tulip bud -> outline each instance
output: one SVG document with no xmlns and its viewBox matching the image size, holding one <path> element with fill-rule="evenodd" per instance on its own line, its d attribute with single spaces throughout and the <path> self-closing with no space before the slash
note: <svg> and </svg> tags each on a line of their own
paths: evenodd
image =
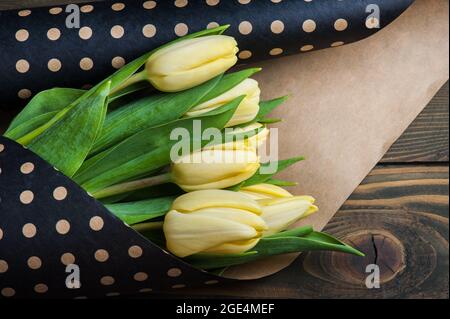
<svg viewBox="0 0 450 319">
<path fill-rule="evenodd" d="M 184 190 L 188 192 L 192 191 L 210 189 L 222 189 L 236 185 L 250 178 L 256 173 L 260 166 L 259 157 L 254 149 L 239 143 L 224 145 L 217 149 L 204 149 L 182 157 L 172 165 L 172 180 Z"/>
<path fill-rule="evenodd" d="M 294 197 L 288 191 L 278 186 L 270 184 L 258 184 L 241 188 L 240 192 L 250 196 L 251 197 L 256 200 L 266 199 L 289 198 Z"/>
<path fill-rule="evenodd" d="M 245 96 L 245 97 L 238 107 L 232 119 L 227 123 L 226 127 L 230 127 L 250 122 L 258 115 L 259 111 L 260 94 L 261 92 L 257 81 L 252 79 L 246 79 L 232 89 L 217 97 L 209 101 L 207 101 L 191 109 L 186 115 L 189 117 L 195 117 L 218 108 L 228 103 L 241 96 Z"/>
<path fill-rule="evenodd" d="M 258 243 L 263 231 L 267 230 L 267 225 L 260 216 L 261 208 L 258 203 L 246 195 L 234 192 L 221 190 L 205 190 L 189 193 L 181 196 L 174 201 L 171 211 L 166 215 L 163 228 L 166 239 L 167 249 L 175 255 L 182 258 L 195 254 L 236 254 L 244 252 L 252 248 Z"/>
<path fill-rule="evenodd" d="M 290 226 L 302 218 L 306 217 L 318 211 L 318 207 L 314 205 L 315 199 L 309 196 L 294 196 L 296 197 L 291 197 L 275 199 L 264 199 L 257 201 L 262 207 L 263 213 L 261 216 L 265 221 L 270 229 L 263 234 L 266 236 L 272 235 L 285 230 Z"/>
<path fill-rule="evenodd" d="M 228 143 L 208 146 L 203 149 L 220 149 L 229 148 L 235 144 L 240 144 L 244 147 L 248 147 L 257 150 L 266 142 L 268 137 L 270 133 L 269 129 L 262 124 L 258 123 L 254 123 L 245 127 L 239 127 L 233 128 L 231 133 L 226 133 L 226 139 L 233 141 Z M 246 139 L 246 134 L 258 130 L 258 133 L 247 138 Z M 245 136 L 245 138 L 238 140 L 234 140 L 237 135 Z"/>
<path fill-rule="evenodd" d="M 238 51 L 237 42 L 233 37 L 221 35 L 214 35 L 180 41 L 174 44 L 163 48 L 151 55 L 146 64 L 145 69 L 145 76 L 152 84 L 156 88 L 161 91 L 168 92 L 176 92 L 188 89 L 201 84 L 223 73 L 236 64 L 237 60 L 236 55 Z"/>
</svg>

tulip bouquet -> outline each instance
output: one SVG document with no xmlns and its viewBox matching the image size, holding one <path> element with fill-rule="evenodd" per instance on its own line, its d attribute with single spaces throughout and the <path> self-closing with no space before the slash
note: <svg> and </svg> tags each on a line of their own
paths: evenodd
<svg viewBox="0 0 450 319">
<path fill-rule="evenodd" d="M 89 90 L 57 88 L 37 94 L 14 120 L 5 135 L 33 151 L 77 183 L 94 197 L 102 202 L 109 211 L 162 248 L 202 269 L 219 270 L 274 255 L 313 250 L 330 250 L 362 255 L 359 251 L 326 234 L 314 231 L 311 227 L 291 228 L 297 221 L 318 211 L 312 196 L 294 196 L 282 187 L 294 184 L 274 178 L 274 174 L 303 159 L 297 158 L 277 161 L 275 171 L 268 173 L 263 169 L 274 163 L 261 163 L 258 151 L 269 136 L 268 125 L 279 120 L 268 118 L 269 113 L 285 101 L 285 97 L 260 102 L 260 89 L 257 81 L 250 78 L 261 69 L 253 68 L 231 73 L 226 72 L 237 63 L 238 48 L 235 39 L 223 34 L 227 27 L 223 26 L 183 37 L 151 52 L 132 62 Z M 179 136 L 184 136 L 184 143 L 180 144 Z"/>
</svg>

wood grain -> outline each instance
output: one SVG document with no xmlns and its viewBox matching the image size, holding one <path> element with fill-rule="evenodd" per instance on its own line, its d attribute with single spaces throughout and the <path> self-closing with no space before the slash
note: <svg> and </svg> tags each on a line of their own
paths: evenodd
<svg viewBox="0 0 450 319">
<path fill-rule="evenodd" d="M 449 84 L 448 81 L 424 110 L 404 133 L 400 139 L 395 143 L 384 157 L 382 163 L 403 162 L 436 162 L 449 161 Z"/>
<path fill-rule="evenodd" d="M 416 166 L 378 166 L 354 193 L 327 226 L 326 231 L 354 245 L 366 253 L 364 258 L 349 256 L 338 253 L 318 252 L 304 254 L 289 267 L 274 276 L 253 282 L 245 282 L 226 287 L 184 291 L 179 293 L 190 296 L 217 297 L 236 296 L 248 298 L 267 298 L 275 296 L 279 298 L 448 298 L 449 271 L 448 210 L 449 198 L 448 184 L 449 170 L 447 166 Z M 365 283 L 367 275 L 365 271 L 368 264 L 377 264 L 380 268 L 380 289 L 367 289 Z"/>
</svg>

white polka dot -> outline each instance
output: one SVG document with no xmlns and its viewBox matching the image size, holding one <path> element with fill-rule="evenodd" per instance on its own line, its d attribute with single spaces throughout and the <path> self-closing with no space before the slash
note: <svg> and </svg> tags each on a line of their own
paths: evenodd
<svg viewBox="0 0 450 319">
<path fill-rule="evenodd" d="M 92 69 L 94 65 L 93 60 L 87 57 L 81 59 L 79 64 L 81 69 L 85 71 L 88 71 Z"/>
<path fill-rule="evenodd" d="M 279 48 L 275 48 L 270 51 L 270 55 L 274 56 L 281 55 L 283 53 L 283 49 Z"/>
<path fill-rule="evenodd" d="M 32 93 L 29 89 L 22 89 L 17 93 L 19 94 L 17 94 L 20 99 L 27 99 L 31 97 Z"/>
<path fill-rule="evenodd" d="M 84 40 L 87 40 L 91 38 L 93 34 L 92 28 L 85 26 L 81 28 L 80 27 L 79 33 L 79 37 Z"/>
<path fill-rule="evenodd" d="M 247 4 L 251 2 L 251 0 L 239 0 L 237 1 L 241 4 Z"/>
<path fill-rule="evenodd" d="M 125 7 L 125 4 L 123 3 L 114 3 L 111 7 L 113 11 L 120 12 L 118 11 L 122 11 Z"/>
<path fill-rule="evenodd" d="M 36 235 L 37 231 L 37 230 L 34 224 L 30 223 L 23 225 L 22 231 L 23 235 L 27 238 L 32 238 Z"/>
<path fill-rule="evenodd" d="M 303 21 L 302 27 L 303 31 L 309 33 L 314 32 L 316 30 L 317 26 L 315 21 L 311 19 L 310 19 Z"/>
<path fill-rule="evenodd" d="M 123 27 L 119 25 L 116 25 L 112 27 L 110 32 L 112 37 L 116 39 L 119 39 L 123 37 L 125 32 L 124 28 Z"/>
<path fill-rule="evenodd" d="M 42 294 L 47 292 L 48 290 L 48 286 L 44 284 L 40 283 L 42 284 L 39 284 L 35 285 L 34 290 L 37 294 L 38 293 Z"/>
<path fill-rule="evenodd" d="M 143 272 L 139 272 L 137 273 L 133 276 L 134 280 L 140 282 L 144 281 L 148 279 L 148 274 L 147 274 Z"/>
<path fill-rule="evenodd" d="M 172 268 L 168 270 L 167 274 L 168 276 L 173 278 L 178 277 L 182 275 L 182 273 L 181 269 L 177 268 Z"/>
<path fill-rule="evenodd" d="M 188 4 L 188 0 L 175 0 L 174 5 L 179 8 L 182 8 L 187 6 Z"/>
<path fill-rule="evenodd" d="M 337 41 L 333 43 L 332 42 L 331 47 L 336 47 L 341 46 L 345 44 L 343 41 Z"/>
<path fill-rule="evenodd" d="M 252 24 L 248 21 L 244 21 L 239 24 L 239 32 L 244 35 L 247 35 L 251 33 L 253 29 L 253 28 Z"/>
<path fill-rule="evenodd" d="M 21 203 L 25 204 L 29 204 L 33 202 L 34 198 L 34 193 L 32 191 L 28 190 L 24 191 L 20 194 L 20 199 Z"/>
<path fill-rule="evenodd" d="M 15 294 L 16 293 L 14 289 L 9 287 L 8 287 L 1 289 L 1 294 L 5 297 L 13 297 Z"/>
<path fill-rule="evenodd" d="M 112 59 L 111 64 L 114 68 L 119 69 L 125 65 L 125 59 L 123 57 L 117 56 Z"/>
<path fill-rule="evenodd" d="M 49 13 L 53 15 L 56 15 L 61 13 L 62 11 L 63 13 L 63 9 L 59 7 L 56 7 L 49 9 Z"/>
<path fill-rule="evenodd" d="M 90 219 L 89 224 L 90 228 L 95 231 L 101 231 L 104 226 L 104 222 L 102 218 L 98 216 L 95 216 Z"/>
<path fill-rule="evenodd" d="M 206 0 L 206 3 L 210 6 L 215 6 L 220 3 L 220 0 Z"/>
<path fill-rule="evenodd" d="M 21 166 L 20 170 L 22 174 L 29 174 L 33 172 L 35 168 L 34 164 L 30 162 L 26 162 Z"/>
<path fill-rule="evenodd" d="M 0 258 L 0 274 L 7 272 L 9 267 L 7 262 L 5 260 L 1 260 Z"/>
<path fill-rule="evenodd" d="M 210 22 L 209 24 L 208 22 L 207 29 L 211 29 L 216 28 L 220 26 L 217 22 Z"/>
<path fill-rule="evenodd" d="M 305 52 L 310 51 L 314 49 L 314 46 L 312 45 L 305 45 L 303 46 L 302 46 L 300 50 L 303 52 Z"/>
<path fill-rule="evenodd" d="M 29 36 L 29 32 L 28 31 L 24 29 L 21 29 L 17 31 L 15 35 L 16 40 L 20 42 L 24 42 L 28 40 Z"/>
<path fill-rule="evenodd" d="M 155 8 L 157 4 L 156 1 L 146 1 L 143 3 L 143 7 L 148 10 Z"/>
<path fill-rule="evenodd" d="M 181 289 L 186 287 L 186 285 L 182 284 L 176 284 L 178 285 L 173 285 L 172 288 L 175 289 Z"/>
<path fill-rule="evenodd" d="M 55 200 L 61 201 L 67 198 L 68 192 L 66 188 L 62 186 L 59 187 L 55 188 L 53 192 L 53 196 Z"/>
<path fill-rule="evenodd" d="M 101 278 L 100 281 L 101 284 L 107 286 L 113 285 L 115 283 L 115 279 L 113 277 L 109 276 L 105 276 Z"/>
<path fill-rule="evenodd" d="M 343 19 L 337 19 L 334 24 L 334 28 L 338 31 L 343 31 L 347 29 L 348 25 L 348 24 L 347 20 Z"/>
<path fill-rule="evenodd" d="M 143 252 L 142 248 L 140 246 L 134 245 L 135 246 L 131 246 L 128 251 L 129 256 L 133 258 L 138 258 L 142 256 Z"/>
<path fill-rule="evenodd" d="M 69 222 L 67 220 L 63 219 L 57 222 L 55 227 L 57 232 L 62 235 L 66 235 L 70 230 L 71 227 Z"/>
<path fill-rule="evenodd" d="M 94 9 L 95 8 L 91 5 L 85 5 L 81 7 L 80 10 L 81 12 L 85 13 L 89 13 L 93 11 Z"/>
<path fill-rule="evenodd" d="M 155 26 L 152 24 L 148 24 L 144 26 L 142 30 L 143 35 L 148 38 L 151 38 L 155 36 L 157 31 Z"/>
<path fill-rule="evenodd" d="M 57 28 L 52 28 L 47 31 L 47 38 L 52 41 L 55 41 L 59 39 L 61 35 L 61 31 Z"/>
<path fill-rule="evenodd" d="M 25 73 L 29 71 L 30 67 L 30 66 L 28 61 L 24 59 L 21 59 L 16 62 L 16 70 L 20 73 Z"/>
<path fill-rule="evenodd" d="M 238 54 L 239 58 L 244 60 L 247 59 L 251 58 L 252 56 L 252 52 L 248 50 L 243 50 L 245 51 L 242 51 Z"/>
<path fill-rule="evenodd" d="M 108 251 L 107 251 L 103 249 L 100 249 L 96 251 L 94 255 L 95 259 L 99 262 L 105 262 L 109 259 L 109 255 Z"/>
<path fill-rule="evenodd" d="M 32 11 L 30 10 L 22 10 L 18 12 L 18 15 L 21 17 L 26 17 L 30 15 L 31 15 Z"/>
<path fill-rule="evenodd" d="M 62 68 L 62 64 L 59 59 L 54 58 L 52 59 L 50 59 L 48 63 L 48 69 L 52 72 L 57 72 Z"/>
<path fill-rule="evenodd" d="M 36 270 L 42 267 L 42 262 L 40 258 L 35 256 L 31 256 L 27 261 L 27 264 L 30 269 Z"/>
<path fill-rule="evenodd" d="M 0 144 L 0 153 L 4 151 L 5 150 L 5 146 L 2 144 Z"/>
<path fill-rule="evenodd" d="M 2 229 L 0 227 L 0 240 L 2 240 L 4 235 L 4 233 Z"/>
<path fill-rule="evenodd" d="M 184 23 L 180 23 L 176 25 L 174 29 L 176 35 L 182 37 L 180 36 L 185 36 L 189 31 L 189 30 L 188 26 Z"/>
<path fill-rule="evenodd" d="M 75 256 L 73 254 L 69 253 L 64 253 L 61 257 L 61 262 L 62 264 L 68 266 L 66 265 L 74 264 L 75 262 Z"/>
<path fill-rule="evenodd" d="M 271 31 L 276 34 L 279 34 L 283 32 L 285 27 L 283 22 L 279 20 L 275 20 L 277 21 L 273 21 L 271 25 Z"/>
</svg>

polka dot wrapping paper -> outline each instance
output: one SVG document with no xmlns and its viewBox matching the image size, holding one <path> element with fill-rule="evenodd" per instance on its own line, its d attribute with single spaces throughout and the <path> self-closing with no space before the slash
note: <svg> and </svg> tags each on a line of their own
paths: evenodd
<svg viewBox="0 0 450 319">
<path fill-rule="evenodd" d="M 13 141 L 0 136 L 0 298 L 72 298 L 103 297 L 173 290 L 188 287 L 217 284 L 231 281 L 194 268 L 159 248 L 120 221 L 77 185 L 40 158 Z M 79 268 L 79 279 L 75 277 L 71 280 L 72 269 L 66 266 L 71 264 L 76 264 Z M 80 289 L 68 289 L 76 284 L 78 279 L 80 284 Z"/>
<path fill-rule="evenodd" d="M 241 50 L 239 54 L 241 64 L 280 56 L 339 46 L 368 37 L 387 25 L 398 17 L 414 0 L 212 0 L 195 0 L 157 1 L 132 0 L 126 1 L 106 1 L 80 5 L 80 28 L 68 28 L 66 22 L 69 15 L 65 6 L 0 12 L 0 97 L 0 107 L 21 105 L 38 92 L 54 87 L 89 87 L 133 59 L 177 37 L 217 25 L 230 24 L 230 28 L 226 33 L 237 38 Z"/>
<path fill-rule="evenodd" d="M 410 5 L 412 1 L 365 0 L 351 1 L 328 0 L 238 1 L 140 1 L 106 2 L 81 5 L 81 24 L 79 29 L 68 29 L 65 24 L 67 15 L 62 7 L 0 12 L 0 57 L 3 62 L 0 66 L 0 105 L 19 105 L 18 100 L 25 101 L 39 91 L 53 87 L 81 87 L 94 84 L 136 57 L 177 37 L 220 24 L 231 24 L 228 34 L 236 37 L 240 46 L 240 63 L 247 63 L 280 56 L 339 46 L 356 41 L 371 35 L 392 21 Z M 73 182 L 36 155 L 10 140 L 0 136 L 0 298 L 91 298 L 164 291 L 224 283 L 232 281 L 194 268 L 157 247 L 120 221 Z M 70 275 L 78 272 L 70 264 L 78 265 L 80 277 Z M 379 15 L 371 16 L 373 8 L 379 8 Z"/>
</svg>

